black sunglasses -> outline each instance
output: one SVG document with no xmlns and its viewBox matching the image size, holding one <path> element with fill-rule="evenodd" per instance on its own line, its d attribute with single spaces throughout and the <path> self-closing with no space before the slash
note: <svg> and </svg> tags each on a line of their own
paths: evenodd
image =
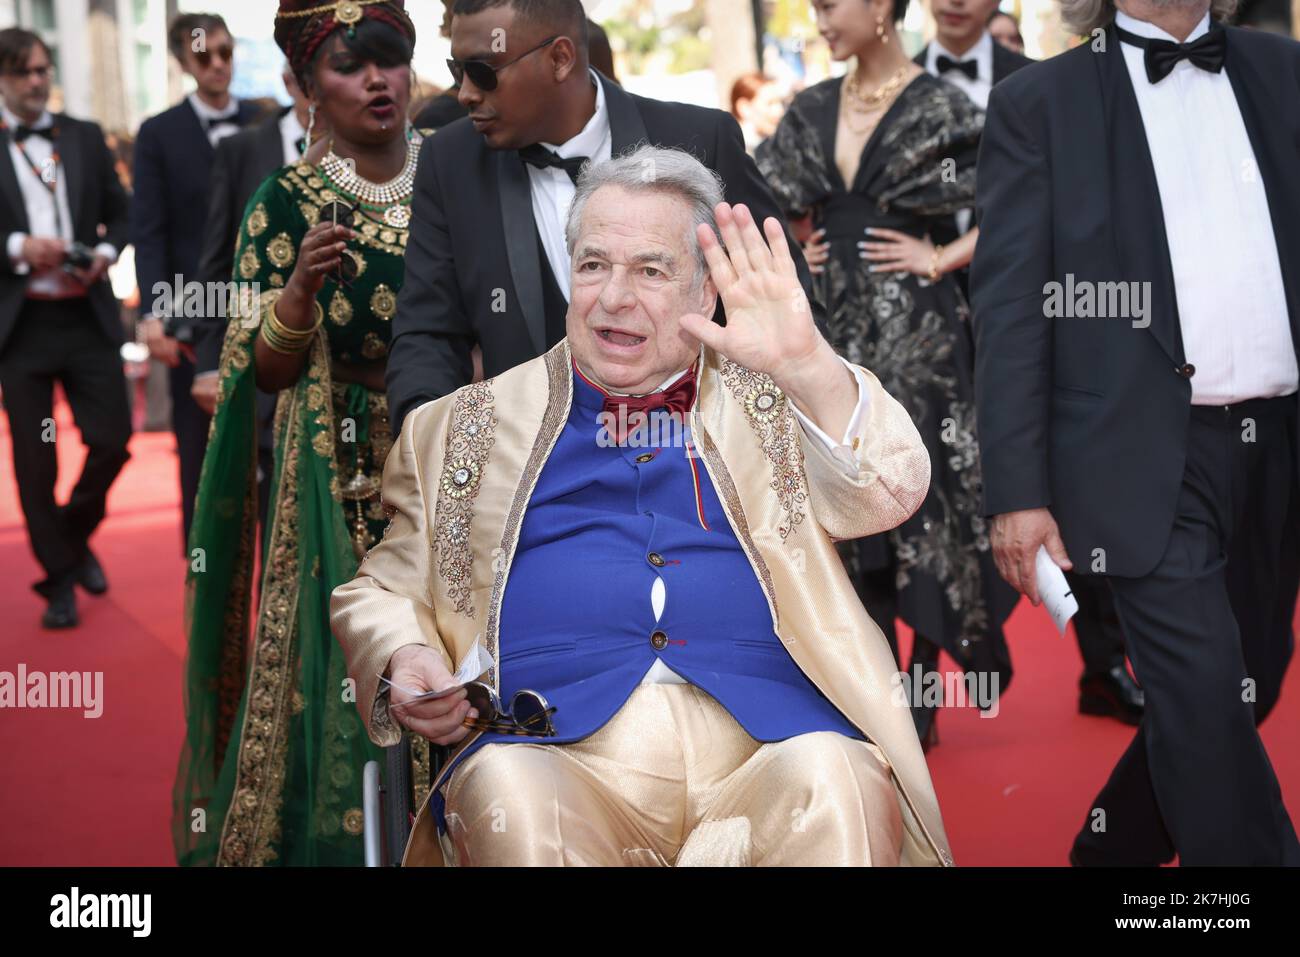
<svg viewBox="0 0 1300 957">
<path fill-rule="evenodd" d="M 225 44 L 210 50 L 206 49 L 198 51 L 194 51 L 195 60 L 201 66 L 205 68 L 210 65 L 214 57 L 218 58 L 224 62 L 229 63 L 233 61 L 233 45 Z"/>
<path fill-rule="evenodd" d="M 484 91 L 495 90 L 498 84 L 497 73 L 513 64 L 559 39 L 560 35 L 554 35 L 512 60 L 496 68 L 483 60 L 459 60 L 448 58 L 446 64 L 457 86 L 461 85 L 465 76 L 468 76 L 475 86 Z"/>
</svg>

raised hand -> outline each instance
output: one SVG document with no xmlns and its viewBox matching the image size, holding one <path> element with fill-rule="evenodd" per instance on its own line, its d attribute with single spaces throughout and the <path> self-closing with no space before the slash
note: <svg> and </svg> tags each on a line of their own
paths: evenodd
<svg viewBox="0 0 1300 957">
<path fill-rule="evenodd" d="M 727 326 L 722 328 L 699 314 L 687 314 L 679 320 L 686 331 L 742 366 L 770 375 L 779 382 L 786 371 L 810 360 L 825 343 L 816 328 L 781 225 L 771 216 L 764 222 L 765 241 L 747 206 L 721 203 L 714 209 L 725 250 L 707 224 L 698 227 L 697 236 L 709 267 L 711 277 L 725 307 Z"/>
<path fill-rule="evenodd" d="M 832 436 L 844 433 L 857 403 L 857 382 L 819 332 L 796 271 L 784 231 L 775 217 L 764 220 L 765 241 L 746 206 L 721 203 L 714 210 L 725 251 L 708 225 L 700 225 L 696 232 L 714 283 L 725 307 L 727 326 L 719 326 L 700 314 L 686 314 L 679 319 L 683 329 L 712 349 L 750 370 L 768 374 L 805 414 Z"/>
</svg>

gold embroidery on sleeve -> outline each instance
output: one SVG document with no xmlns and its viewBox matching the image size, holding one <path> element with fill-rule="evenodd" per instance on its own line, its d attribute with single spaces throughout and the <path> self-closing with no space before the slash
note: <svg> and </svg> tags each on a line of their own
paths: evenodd
<svg viewBox="0 0 1300 957">
<path fill-rule="evenodd" d="M 773 471 L 770 487 L 775 493 L 787 519 L 777 530 L 783 542 L 794 527 L 804 521 L 808 494 L 804 469 L 803 454 L 794 417 L 784 394 L 767 375 L 754 372 L 730 360 L 723 360 L 719 369 L 723 380 L 733 397 L 742 404 Z"/>
<path fill-rule="evenodd" d="M 471 600 L 470 584 L 473 558 L 469 546 L 474 501 L 479 490 L 479 479 L 495 439 L 496 420 L 491 387 L 492 379 L 462 388 L 453 405 L 444 458 L 445 462 L 435 509 L 436 544 L 439 573 L 446 585 L 448 596 L 455 611 L 473 619 L 475 613 Z"/>
</svg>

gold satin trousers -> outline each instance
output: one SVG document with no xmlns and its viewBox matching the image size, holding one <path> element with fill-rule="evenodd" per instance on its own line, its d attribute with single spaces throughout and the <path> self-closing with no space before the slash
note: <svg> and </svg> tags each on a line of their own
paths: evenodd
<svg viewBox="0 0 1300 957">
<path fill-rule="evenodd" d="M 889 866 L 898 864 L 903 832 L 896 791 L 884 756 L 874 745 L 832 732 L 807 733 L 780 742 L 760 743 L 751 738 L 718 701 L 694 685 L 653 683 L 638 686 L 614 717 L 594 734 L 578 742 L 554 745 L 531 741 L 486 744 L 454 770 L 445 785 L 447 833 L 441 837 L 447 864 L 463 866 L 748 866 Z"/>
</svg>

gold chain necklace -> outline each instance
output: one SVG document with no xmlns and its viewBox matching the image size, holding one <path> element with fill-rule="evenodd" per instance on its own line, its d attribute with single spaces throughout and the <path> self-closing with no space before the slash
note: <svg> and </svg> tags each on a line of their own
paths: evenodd
<svg viewBox="0 0 1300 957">
<path fill-rule="evenodd" d="M 865 94 L 861 92 L 856 69 L 846 74 L 844 82 L 844 95 L 842 99 L 842 110 L 849 128 L 856 133 L 863 133 L 875 126 L 874 122 L 863 128 L 855 128 L 851 119 L 853 111 L 848 107 L 851 100 L 860 103 L 861 107 L 857 112 L 870 113 L 878 112 L 894 99 L 904 83 L 910 70 L 910 64 L 905 64 L 887 80 L 872 92 Z"/>
</svg>

